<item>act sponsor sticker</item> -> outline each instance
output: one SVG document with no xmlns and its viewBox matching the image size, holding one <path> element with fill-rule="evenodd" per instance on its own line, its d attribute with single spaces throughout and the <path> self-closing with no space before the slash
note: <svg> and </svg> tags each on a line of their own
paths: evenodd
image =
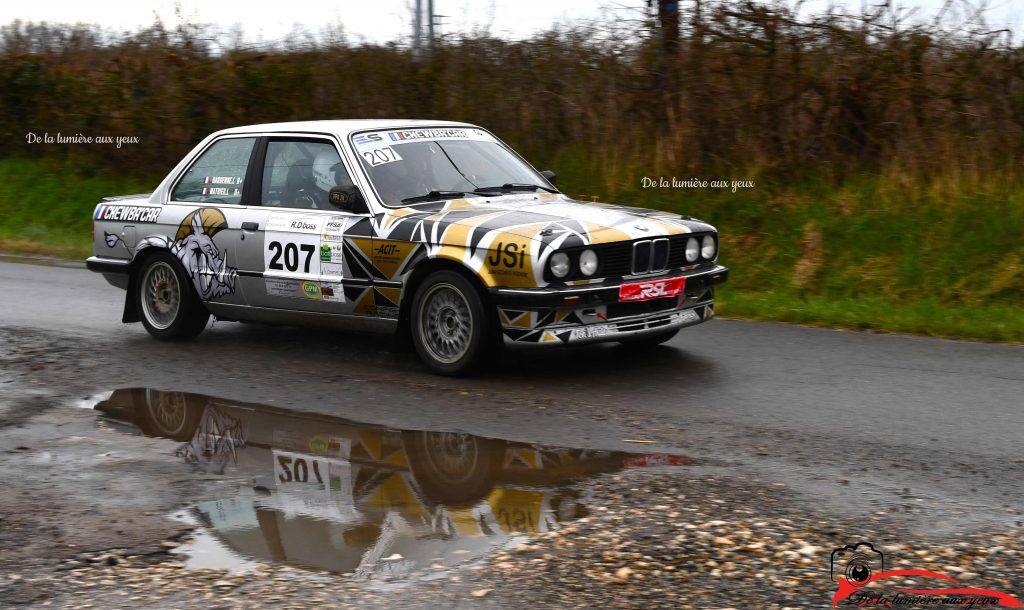
<svg viewBox="0 0 1024 610">
<path fill-rule="evenodd" d="M 675 297 L 682 293 L 685 287 L 685 277 L 679 277 L 662 280 L 633 283 L 621 285 L 619 291 L 619 302 L 627 302 L 644 301 L 653 299 Z"/>
</svg>

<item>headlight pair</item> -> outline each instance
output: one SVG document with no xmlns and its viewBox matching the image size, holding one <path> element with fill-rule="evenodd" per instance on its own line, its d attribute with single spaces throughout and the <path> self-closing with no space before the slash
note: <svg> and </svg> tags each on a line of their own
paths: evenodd
<svg viewBox="0 0 1024 610">
<path fill-rule="evenodd" d="M 568 253 L 564 252 L 556 252 L 549 259 L 549 269 L 554 277 L 561 279 L 566 277 L 571 273 L 573 262 Z M 591 277 L 598 271 L 599 261 L 597 253 L 590 249 L 584 249 L 579 255 L 577 262 L 578 267 L 581 274 L 587 277 Z"/>
<path fill-rule="evenodd" d="M 685 258 L 688 263 L 693 263 L 697 261 L 698 256 L 707 260 L 712 260 L 717 252 L 717 245 L 714 239 L 711 235 L 705 235 L 700 241 L 695 237 L 691 237 L 687 240 L 685 248 Z"/>
</svg>

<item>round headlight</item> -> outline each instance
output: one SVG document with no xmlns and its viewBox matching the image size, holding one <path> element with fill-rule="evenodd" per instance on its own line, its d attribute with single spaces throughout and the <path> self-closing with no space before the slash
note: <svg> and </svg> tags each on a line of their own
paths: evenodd
<svg viewBox="0 0 1024 610">
<path fill-rule="evenodd" d="M 696 261 L 698 257 L 700 248 L 697 240 L 695 237 L 691 237 L 686 241 L 685 256 L 687 262 L 692 263 Z"/>
<path fill-rule="evenodd" d="M 598 266 L 598 256 L 593 250 L 587 249 L 582 252 L 580 256 L 579 263 L 580 270 L 584 276 L 591 276 L 596 273 Z"/>
<path fill-rule="evenodd" d="M 703 236 L 701 247 L 701 256 L 705 259 L 713 259 L 716 253 L 716 246 L 714 238 L 710 235 Z"/>
<path fill-rule="evenodd" d="M 559 252 L 552 255 L 549 262 L 549 267 L 553 275 L 558 278 L 564 278 L 569 274 L 570 268 L 570 260 L 568 255 L 563 252 Z"/>
</svg>

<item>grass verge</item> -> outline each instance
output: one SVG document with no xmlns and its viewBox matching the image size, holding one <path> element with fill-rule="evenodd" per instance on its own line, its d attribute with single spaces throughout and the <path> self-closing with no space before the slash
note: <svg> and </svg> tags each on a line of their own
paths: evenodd
<svg viewBox="0 0 1024 610">
<path fill-rule="evenodd" d="M 932 298 L 902 303 L 892 303 L 878 297 L 849 298 L 807 297 L 784 292 L 766 293 L 739 292 L 723 289 L 719 294 L 716 310 L 719 315 L 765 321 L 785 322 L 832 328 L 907 333 L 956 339 L 971 339 L 1002 342 L 1024 343 L 1024 316 L 1020 308 L 1003 303 L 993 303 L 976 306 L 948 305 Z"/>
<path fill-rule="evenodd" d="M 898 180 L 860 176 L 835 188 L 819 181 L 782 187 L 769 184 L 737 192 L 631 188 L 620 182 L 614 201 L 696 215 L 716 224 L 722 236 L 722 262 L 731 268 L 730 281 L 719 291 L 719 315 L 822 326 L 1009 342 L 1024 342 L 1024 188 L 1004 184 L 998 189 L 972 184 L 892 187 Z M 89 256 L 91 212 L 103 196 L 150 191 L 160 179 L 114 174 L 79 175 L 52 161 L 0 158 L 0 252 L 82 259 Z M 596 183 L 581 163 L 560 162 L 566 193 L 585 192 L 579 185 Z"/>
</svg>

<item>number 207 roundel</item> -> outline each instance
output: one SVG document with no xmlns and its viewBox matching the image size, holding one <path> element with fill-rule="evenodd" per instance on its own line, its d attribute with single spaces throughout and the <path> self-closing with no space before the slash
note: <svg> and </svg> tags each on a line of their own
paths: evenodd
<svg viewBox="0 0 1024 610">
<path fill-rule="evenodd" d="M 673 297 L 677 296 L 685 290 L 685 277 L 678 277 L 662 280 L 620 285 L 619 296 L 619 302 L 631 302 Z"/>
</svg>

